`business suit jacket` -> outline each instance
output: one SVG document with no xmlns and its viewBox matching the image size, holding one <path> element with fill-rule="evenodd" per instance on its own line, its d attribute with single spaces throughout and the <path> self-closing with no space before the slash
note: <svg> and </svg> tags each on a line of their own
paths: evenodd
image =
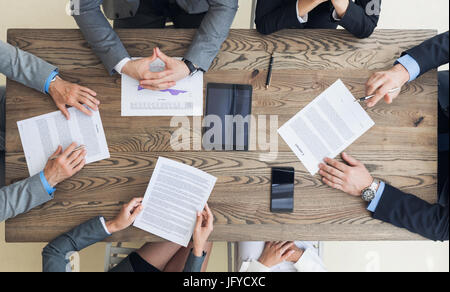
<svg viewBox="0 0 450 292">
<path fill-rule="evenodd" d="M 73 15 L 82 32 L 94 51 L 104 64 L 110 74 L 114 74 L 114 68 L 119 62 L 125 58 L 130 57 L 119 38 L 110 25 L 101 11 L 100 7 L 104 2 L 104 8 L 108 16 L 115 18 L 122 18 L 122 15 L 132 16 L 135 15 L 139 6 L 139 0 L 80 0 L 80 15 Z M 184 57 L 204 70 L 208 70 L 228 35 L 232 23 L 238 7 L 238 0 L 177 0 L 178 5 L 189 13 L 199 13 L 208 11 L 203 20 L 201 25 L 196 34 L 192 43 Z"/>
<path fill-rule="evenodd" d="M 297 16 L 297 0 L 258 0 L 255 22 L 259 32 L 267 35 L 283 29 L 336 29 L 339 24 L 355 36 L 359 38 L 364 38 L 368 37 L 372 34 L 378 23 L 380 10 L 373 15 L 366 14 L 366 6 L 371 4 L 373 0 L 357 0 L 354 2 L 350 0 L 349 6 L 345 15 L 340 21 L 336 21 L 332 15 L 334 7 L 330 2 L 324 2 L 308 13 L 308 21 L 305 23 L 300 23 Z M 379 4 L 381 8 L 381 0 L 377 0 Z"/>
<path fill-rule="evenodd" d="M 70 272 L 70 255 L 96 243 L 101 241 L 110 236 L 106 231 L 101 222 L 99 216 L 84 223 L 67 233 L 60 236 L 51 242 L 44 248 L 42 253 L 43 259 L 43 272 Z M 184 270 L 186 272 L 200 272 L 204 258 L 196 258 L 191 253 L 188 258 Z M 128 257 L 126 258 L 115 268 L 112 269 L 111 272 L 134 272 L 133 267 Z"/>
<path fill-rule="evenodd" d="M 0 222 L 1 222 L 14 217 L 20 214 L 25 213 L 38 206 L 47 202 L 53 198 L 45 189 L 41 182 L 39 174 L 11 185 L 4 187 L 0 189 Z"/>
<path fill-rule="evenodd" d="M 18 82 L 44 93 L 45 84 L 51 73 L 57 69 L 56 67 L 29 53 L 23 51 L 4 42 L 0 41 L 0 72 L 10 79 Z"/>
<path fill-rule="evenodd" d="M 384 192 L 373 216 L 375 218 L 409 230 L 432 240 L 445 241 L 449 239 L 449 182 L 448 173 L 443 176 L 447 178 L 439 195 L 439 202 L 435 204 L 431 204 L 416 197 L 410 194 L 407 194 L 387 184 Z M 404 52 L 414 58 L 418 63 L 423 74 L 432 69 L 440 66 L 449 62 L 449 33 L 447 32 L 426 41 L 420 45 Z"/>
</svg>

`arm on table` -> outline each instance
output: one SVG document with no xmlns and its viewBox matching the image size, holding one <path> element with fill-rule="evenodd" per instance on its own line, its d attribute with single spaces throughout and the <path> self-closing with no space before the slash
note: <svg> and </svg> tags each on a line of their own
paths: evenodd
<svg viewBox="0 0 450 292">
<path fill-rule="evenodd" d="M 431 204 L 415 196 L 403 192 L 391 186 L 386 184 L 384 191 L 379 201 L 373 214 L 374 218 L 394 225 L 401 228 L 405 228 L 413 233 L 417 233 L 426 238 L 436 241 L 445 241 L 449 239 L 449 208 L 436 204 Z"/>
<path fill-rule="evenodd" d="M 197 32 L 192 43 L 184 57 L 204 70 L 207 71 L 218 53 L 223 43 L 226 39 L 238 8 L 238 0 L 209 0 L 209 9 L 202 22 L 200 27 Z"/>
<path fill-rule="evenodd" d="M 56 67 L 33 55 L 1 41 L 0 42 L 0 73 L 5 74 L 7 78 L 16 81 L 41 92 L 46 94 L 46 86 L 48 86 L 50 76 L 57 71 Z"/>
<path fill-rule="evenodd" d="M 89 246 L 103 240 L 110 235 L 104 226 L 101 217 L 96 217 L 84 223 L 65 234 L 60 236 L 51 242 L 44 248 L 42 253 L 43 261 L 43 272 L 65 272 L 70 271 L 68 265 L 70 261 L 69 258 L 72 252 L 80 251 Z"/>
<path fill-rule="evenodd" d="M 120 63 L 123 59 L 131 58 L 119 38 L 102 12 L 100 8 L 103 0 L 80 0 L 80 11 L 79 15 L 74 15 L 75 20 L 80 28 L 83 34 L 95 53 L 101 60 L 111 75 L 115 73 L 114 67 Z"/>
</svg>

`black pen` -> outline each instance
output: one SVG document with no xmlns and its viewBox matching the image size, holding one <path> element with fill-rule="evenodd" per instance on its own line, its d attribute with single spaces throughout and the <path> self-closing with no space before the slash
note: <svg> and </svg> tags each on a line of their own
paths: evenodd
<svg viewBox="0 0 450 292">
<path fill-rule="evenodd" d="M 269 66 L 267 78 L 266 83 L 266 88 L 267 90 L 270 86 L 272 74 L 272 70 L 274 59 L 274 53 L 272 53 L 271 56 Z"/>
</svg>

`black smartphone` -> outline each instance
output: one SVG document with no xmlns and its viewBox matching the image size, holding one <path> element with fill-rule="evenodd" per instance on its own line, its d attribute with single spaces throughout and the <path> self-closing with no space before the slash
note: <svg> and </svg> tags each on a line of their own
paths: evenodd
<svg viewBox="0 0 450 292">
<path fill-rule="evenodd" d="M 293 212 L 294 208 L 294 194 L 295 172 L 294 168 L 272 168 L 271 200 L 271 212 L 278 213 L 289 213 Z"/>
</svg>

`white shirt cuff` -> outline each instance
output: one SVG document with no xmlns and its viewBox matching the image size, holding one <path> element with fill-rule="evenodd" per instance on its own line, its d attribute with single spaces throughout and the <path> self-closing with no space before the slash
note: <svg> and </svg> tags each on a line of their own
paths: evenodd
<svg viewBox="0 0 450 292">
<path fill-rule="evenodd" d="M 336 11 L 337 10 L 333 10 L 332 16 L 335 21 L 340 21 L 343 19 L 339 17 Z"/>
<path fill-rule="evenodd" d="M 299 14 L 298 5 L 298 1 L 300 0 L 297 0 L 296 10 L 297 14 L 298 21 L 302 24 L 308 22 L 308 14 L 304 15 L 305 16 L 300 16 Z"/>
<path fill-rule="evenodd" d="M 127 63 L 132 60 L 130 59 L 132 58 L 127 58 L 129 57 L 125 58 L 118 63 L 114 68 L 114 69 L 117 73 L 122 74 L 122 70 L 126 63 Z"/>
<path fill-rule="evenodd" d="M 301 257 L 298 262 L 294 264 L 295 268 L 300 272 L 326 272 L 326 270 L 322 262 L 322 261 L 314 248 L 310 248 L 306 249 Z"/>
<path fill-rule="evenodd" d="M 106 223 L 104 217 L 100 217 L 100 221 L 105 231 L 108 235 L 112 235 L 111 234 L 108 229 L 107 230 Z"/>
</svg>

